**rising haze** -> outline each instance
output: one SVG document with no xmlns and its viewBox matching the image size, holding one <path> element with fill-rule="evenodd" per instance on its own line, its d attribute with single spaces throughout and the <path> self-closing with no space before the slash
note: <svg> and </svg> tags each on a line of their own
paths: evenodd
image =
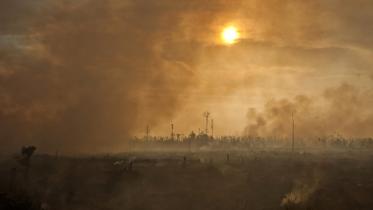
<svg viewBox="0 0 373 210">
<path fill-rule="evenodd" d="M 294 111 L 300 138 L 337 133 L 351 137 L 373 136 L 373 96 L 373 27 L 373 2 L 369 0 L 324 0 L 308 1 L 286 0 L 177 0 L 105 0 L 65 0 L 61 1 L 45 0 L 0 0 L 0 137 L 3 151 L 16 148 L 24 144 L 35 144 L 43 151 L 87 152 L 118 151 L 124 150 L 129 136 L 143 133 L 146 125 L 150 125 L 153 135 L 169 135 L 169 122 L 174 121 L 176 132 L 185 134 L 203 127 L 202 111 L 209 110 L 214 118 L 217 135 L 274 135 L 287 136 L 289 132 L 287 126 Z M 227 26 L 235 26 L 240 34 L 239 40 L 229 45 L 221 41 L 221 32 Z"/>
</svg>

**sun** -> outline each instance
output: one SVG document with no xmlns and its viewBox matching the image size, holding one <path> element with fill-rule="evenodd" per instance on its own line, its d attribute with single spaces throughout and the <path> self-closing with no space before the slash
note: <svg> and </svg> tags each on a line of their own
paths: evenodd
<svg viewBox="0 0 373 210">
<path fill-rule="evenodd" d="M 239 38 L 240 35 L 236 27 L 232 26 L 227 26 L 229 27 L 224 28 L 221 34 L 222 41 L 226 44 L 232 44 L 236 43 Z"/>
</svg>

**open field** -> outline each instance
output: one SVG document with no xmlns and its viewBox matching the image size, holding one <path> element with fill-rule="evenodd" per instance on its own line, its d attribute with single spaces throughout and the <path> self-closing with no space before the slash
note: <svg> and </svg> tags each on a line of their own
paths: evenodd
<svg viewBox="0 0 373 210">
<path fill-rule="evenodd" d="M 330 210 L 373 209 L 373 156 L 366 152 L 338 152 L 313 154 L 307 153 L 266 152 L 216 152 L 182 153 L 144 153 L 138 152 L 129 154 L 96 156 L 74 157 L 39 155 L 33 156 L 28 171 L 12 157 L 1 157 L 0 168 L 0 209 L 8 209 L 105 210 L 113 209 L 148 210 L 166 210 L 177 209 L 182 210 L 199 209 L 203 210 L 260 209 L 301 209 Z"/>
</svg>

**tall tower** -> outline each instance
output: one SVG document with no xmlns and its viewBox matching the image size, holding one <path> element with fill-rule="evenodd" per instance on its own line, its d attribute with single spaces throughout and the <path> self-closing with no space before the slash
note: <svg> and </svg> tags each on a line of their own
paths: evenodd
<svg viewBox="0 0 373 210">
<path fill-rule="evenodd" d="M 203 113 L 203 115 L 206 121 L 204 122 L 206 123 L 205 128 L 205 132 L 207 136 L 208 132 L 208 119 L 210 115 L 211 114 L 207 111 Z"/>
</svg>

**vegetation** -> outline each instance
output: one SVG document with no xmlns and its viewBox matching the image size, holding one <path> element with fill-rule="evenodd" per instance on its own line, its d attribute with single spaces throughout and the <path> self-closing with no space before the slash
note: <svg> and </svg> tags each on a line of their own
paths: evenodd
<svg viewBox="0 0 373 210">
<path fill-rule="evenodd" d="M 30 159 L 28 180 L 22 175 L 24 166 L 12 157 L 2 157 L 0 161 L 0 174 L 2 178 L 0 184 L 0 209 L 9 209 L 102 210 L 130 209 L 159 210 L 177 209 L 182 210 L 199 209 L 203 210 L 250 209 L 301 209 L 330 210 L 372 209 L 373 181 L 373 156 L 368 152 L 352 152 L 352 151 L 320 153 L 270 151 L 259 150 L 255 151 L 210 151 L 188 152 L 136 152 L 113 155 L 68 157 L 64 156 L 35 155 Z M 12 182 L 13 186 L 8 185 Z"/>
</svg>

